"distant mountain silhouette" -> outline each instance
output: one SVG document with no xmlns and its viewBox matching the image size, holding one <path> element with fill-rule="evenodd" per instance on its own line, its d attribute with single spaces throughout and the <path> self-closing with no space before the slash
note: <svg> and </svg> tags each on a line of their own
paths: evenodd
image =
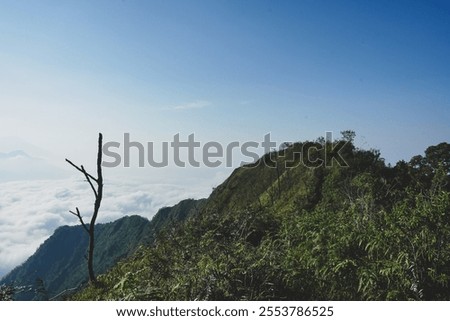
<svg viewBox="0 0 450 321">
<path fill-rule="evenodd" d="M 69 172 L 51 163 L 47 160 L 43 158 L 35 157 L 23 150 L 14 150 L 7 152 L 0 152 L 0 182 L 22 180 L 27 180 L 63 178 L 69 176 Z"/>
</svg>

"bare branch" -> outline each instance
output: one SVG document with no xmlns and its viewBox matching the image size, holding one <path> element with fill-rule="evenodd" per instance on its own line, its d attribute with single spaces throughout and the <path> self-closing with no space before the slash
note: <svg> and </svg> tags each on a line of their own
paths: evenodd
<svg viewBox="0 0 450 321">
<path fill-rule="evenodd" d="M 87 182 L 88 182 L 92 189 L 96 199 L 97 199 L 98 195 L 96 190 L 93 184 L 92 183 L 88 173 L 86 171 L 83 166 L 84 165 L 81 165 L 81 169 L 86 178 Z"/>
<path fill-rule="evenodd" d="M 84 175 L 91 188 L 94 193 L 95 197 L 94 208 L 92 216 L 90 221 L 89 228 L 87 226 L 84 222 L 81 216 L 80 212 L 78 208 L 76 208 L 76 212 L 70 211 L 69 212 L 77 217 L 88 234 L 89 236 L 88 254 L 87 261 L 89 277 L 91 283 L 95 285 L 98 284 L 95 275 L 93 265 L 94 256 L 95 240 L 95 225 L 98 214 L 100 207 L 103 195 L 103 187 L 102 164 L 102 135 L 103 134 L 99 133 L 98 144 L 97 165 L 97 169 L 98 179 L 87 173 L 87 172 L 83 166 L 79 167 L 66 158 L 66 161 Z M 97 190 L 94 185 L 93 181 L 97 184 Z"/>
<path fill-rule="evenodd" d="M 79 167 L 72 162 L 68 159 L 65 159 L 66 161 L 67 162 L 75 168 L 82 173 L 87 175 L 89 177 L 96 182 L 97 182 L 97 179 L 88 173 L 84 171 L 83 170 L 83 169 Z"/>
<path fill-rule="evenodd" d="M 102 165 L 102 141 L 103 137 L 101 133 L 99 133 L 98 142 L 97 168 L 98 179 L 96 181 L 98 187 L 97 188 L 97 194 L 94 205 L 94 209 L 93 214 L 91 220 L 91 225 L 94 226 L 100 207 L 103 195 L 103 186 Z"/>
<path fill-rule="evenodd" d="M 72 211 L 69 211 L 69 212 L 77 217 L 78 217 L 79 220 L 82 226 L 86 231 L 89 235 L 90 232 L 89 229 L 86 224 L 85 224 L 78 208 L 77 206 L 76 209 L 76 213 Z"/>
</svg>

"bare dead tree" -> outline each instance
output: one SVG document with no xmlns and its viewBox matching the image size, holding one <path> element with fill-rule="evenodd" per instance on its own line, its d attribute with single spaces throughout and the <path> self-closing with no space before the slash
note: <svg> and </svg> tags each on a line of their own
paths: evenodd
<svg viewBox="0 0 450 321">
<path fill-rule="evenodd" d="M 97 178 L 88 173 L 82 165 L 79 167 L 70 161 L 71 160 L 66 159 L 67 162 L 83 174 L 90 186 L 93 192 L 95 197 L 94 208 L 89 226 L 85 223 L 82 217 L 78 207 L 76 207 L 76 212 L 70 210 L 69 212 L 74 215 L 78 218 L 82 226 L 89 236 L 88 255 L 88 259 L 87 261 L 89 277 L 90 282 L 95 285 L 97 282 L 93 267 L 94 250 L 95 240 L 95 224 L 101 204 L 103 193 L 102 159 L 102 135 L 103 134 L 99 133 L 98 143 L 97 166 Z M 94 185 L 95 182 L 96 188 Z"/>
</svg>

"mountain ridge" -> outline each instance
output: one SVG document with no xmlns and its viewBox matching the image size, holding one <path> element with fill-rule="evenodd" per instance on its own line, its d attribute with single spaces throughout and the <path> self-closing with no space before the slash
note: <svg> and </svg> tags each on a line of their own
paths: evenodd
<svg viewBox="0 0 450 321">
<path fill-rule="evenodd" d="M 423 155 L 416 155 L 408 161 L 400 161 L 394 166 L 386 165 L 379 151 L 359 149 L 353 143 L 353 134 L 345 131 L 342 138 L 331 143 L 322 139 L 292 144 L 284 151 L 273 151 L 263 156 L 254 164 L 237 168 L 207 199 L 182 201 L 174 206 L 160 209 L 151 222 L 145 225 L 143 235 L 144 244 L 122 260 L 118 260 L 103 274 L 97 275 L 101 286 L 87 285 L 68 298 L 75 300 L 449 300 L 450 268 L 450 206 L 450 144 L 444 143 L 428 147 Z M 340 156 L 348 163 L 333 162 L 317 166 L 317 161 L 332 157 L 338 145 Z"/>
<path fill-rule="evenodd" d="M 161 233 L 151 247 L 142 248 L 134 255 L 119 263 L 98 279 L 104 282 L 101 288 L 90 286 L 73 295 L 74 300 L 335 300 L 448 300 L 450 277 L 450 247 L 442 246 L 450 241 L 450 144 L 443 143 L 427 148 L 424 155 L 415 156 L 409 161 L 400 161 L 394 166 L 386 165 L 378 150 L 365 150 L 354 147 L 351 132 L 347 132 L 343 138 L 333 142 L 322 140 L 295 143 L 282 153 L 275 151 L 265 155 L 253 165 L 236 169 L 224 182 L 216 188 L 199 211 L 177 227 Z M 315 160 L 333 156 L 334 146 L 340 146 L 339 150 L 349 166 L 333 162 L 328 166 L 316 166 Z M 300 153 L 309 147 L 310 153 Z"/>
</svg>

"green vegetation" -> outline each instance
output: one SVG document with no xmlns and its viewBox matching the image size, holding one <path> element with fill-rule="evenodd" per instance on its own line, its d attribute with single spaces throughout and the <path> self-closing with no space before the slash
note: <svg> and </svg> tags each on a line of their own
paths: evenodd
<svg viewBox="0 0 450 321">
<path fill-rule="evenodd" d="M 413 157 L 410 162 L 400 161 L 393 167 L 387 166 L 378 151 L 357 149 L 353 144 L 354 132 L 345 131 L 341 140 L 333 143 L 341 146 L 341 155 L 350 166 L 340 166 L 336 161 L 330 166 L 318 166 L 316 160 L 334 156 L 333 144 L 322 139 L 312 142 L 295 143 L 284 150 L 265 155 L 258 163 L 238 169 L 194 212 L 183 222 L 166 225 L 149 246 L 142 247 L 131 257 L 118 263 L 107 273 L 99 276 L 102 287 L 89 286 L 72 297 L 78 300 L 450 300 L 450 144 L 444 143 L 429 147 L 423 156 Z M 310 155 L 300 153 L 306 147 L 315 147 Z"/>
<path fill-rule="evenodd" d="M 12 300 L 15 293 L 15 288 L 11 286 L 4 285 L 0 285 L 0 301 L 10 301 Z"/>
</svg>

